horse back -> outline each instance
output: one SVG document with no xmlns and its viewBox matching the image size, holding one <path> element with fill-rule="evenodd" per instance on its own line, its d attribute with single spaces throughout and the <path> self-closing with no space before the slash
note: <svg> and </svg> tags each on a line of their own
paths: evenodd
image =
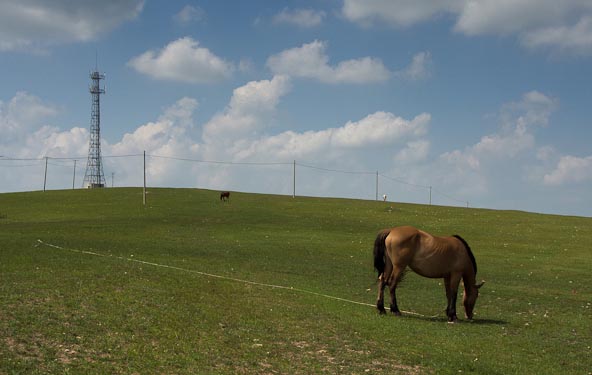
<svg viewBox="0 0 592 375">
<path fill-rule="evenodd" d="M 406 226 L 402 227 L 393 228 L 386 240 L 387 252 L 394 265 L 401 267 L 409 266 L 414 272 L 425 277 L 436 278 L 440 278 L 454 272 L 464 273 L 468 266 L 472 268 L 471 261 L 468 256 L 463 244 L 457 239 L 453 237 L 437 237 L 413 227 Z"/>
<path fill-rule="evenodd" d="M 415 257 L 421 241 L 422 232 L 416 228 L 409 226 L 394 227 L 389 231 L 388 235 L 385 239 L 386 251 L 393 264 L 403 267 L 409 265 Z"/>
</svg>

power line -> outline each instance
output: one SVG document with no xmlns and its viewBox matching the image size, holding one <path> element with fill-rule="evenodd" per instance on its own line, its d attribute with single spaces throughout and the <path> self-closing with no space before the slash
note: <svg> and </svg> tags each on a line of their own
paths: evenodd
<svg viewBox="0 0 592 375">
<path fill-rule="evenodd" d="M 309 169 L 325 172 L 355 175 L 377 176 L 376 181 L 376 187 L 378 192 L 378 176 L 386 180 L 419 189 L 429 190 L 430 204 L 432 204 L 432 192 L 437 194 L 450 200 L 468 206 L 469 202 L 455 197 L 430 186 L 408 181 L 398 177 L 392 177 L 376 171 L 359 171 L 330 168 L 314 165 L 310 163 L 300 163 L 295 161 L 285 162 L 259 162 L 237 161 L 226 161 L 198 159 L 150 154 L 146 154 L 149 158 L 207 164 L 246 166 L 290 166 L 294 168 L 294 193 L 296 185 L 296 166 Z M 69 168 L 72 166 L 64 164 L 70 161 L 77 162 L 85 159 L 83 157 L 52 157 L 28 158 L 17 158 L 2 156 L 0 161 L 13 162 L 27 162 L 27 164 L 15 165 L 8 165 L 5 163 L 0 163 L 0 167 L 17 168 L 32 167 L 39 166 L 40 163 L 31 164 L 31 162 L 40 162 L 45 161 L 48 165 Z M 102 158 L 120 158 L 141 157 L 145 154 L 122 154 L 120 155 L 112 155 L 102 156 Z"/>
<path fill-rule="evenodd" d="M 298 163 L 295 164 L 298 166 L 323 171 L 341 173 L 346 174 L 371 175 L 375 175 L 376 173 L 377 172 L 357 171 L 348 171 L 344 170 L 332 169 L 321 167 L 304 164 Z"/>
<path fill-rule="evenodd" d="M 201 163 L 215 164 L 236 165 L 264 165 L 262 166 L 271 165 L 292 165 L 292 162 L 236 162 L 222 161 L 206 160 L 185 158 L 166 156 L 147 154 L 147 156 L 154 158 L 167 159 L 172 160 L 192 162 Z"/>
<path fill-rule="evenodd" d="M 451 196 L 436 189 L 433 189 L 434 192 L 451 200 L 460 203 L 467 204 L 467 207 L 469 203 L 468 201 L 464 201 Z"/>
<path fill-rule="evenodd" d="M 29 167 L 35 167 L 40 165 L 39 163 L 37 164 L 33 164 L 15 165 L 1 165 L 0 163 L 0 167 L 11 168 Z"/>
<path fill-rule="evenodd" d="M 388 180 L 390 180 L 399 183 L 419 188 L 430 189 L 430 186 L 422 185 L 409 182 L 402 180 L 402 179 L 390 177 L 383 174 L 380 174 L 378 175 Z"/>
</svg>

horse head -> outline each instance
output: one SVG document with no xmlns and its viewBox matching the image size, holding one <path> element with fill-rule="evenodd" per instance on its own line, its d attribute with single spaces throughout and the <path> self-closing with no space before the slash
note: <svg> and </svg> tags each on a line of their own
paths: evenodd
<svg viewBox="0 0 592 375">
<path fill-rule="evenodd" d="M 475 306 L 477 298 L 479 294 L 479 290 L 483 285 L 486 281 L 482 281 L 481 283 L 471 286 L 465 286 L 465 289 L 463 297 L 463 306 L 464 304 L 466 318 L 470 320 L 473 318 L 473 310 Z"/>
</svg>

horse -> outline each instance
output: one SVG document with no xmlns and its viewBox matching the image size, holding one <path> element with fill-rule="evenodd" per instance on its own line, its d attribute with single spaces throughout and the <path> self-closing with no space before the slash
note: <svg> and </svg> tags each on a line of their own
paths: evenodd
<svg viewBox="0 0 592 375">
<path fill-rule="evenodd" d="M 378 296 L 376 306 L 380 314 L 386 314 L 384 306 L 384 288 L 389 285 L 391 301 L 390 310 L 395 316 L 402 316 L 397 304 L 396 293 L 397 285 L 401 282 L 407 267 L 422 276 L 430 278 L 443 278 L 447 299 L 446 314 L 449 322 L 454 324 L 458 319 L 456 313 L 456 303 L 459 284 L 462 277 L 464 288 L 463 302 L 466 319 L 472 320 L 474 307 L 481 287 L 485 283 L 475 284 L 477 269 L 476 260 L 467 242 L 461 237 L 457 235 L 449 237 L 438 237 L 410 226 L 402 226 L 389 229 L 385 229 L 379 232 L 374 242 L 374 266 L 378 273 Z"/>
<path fill-rule="evenodd" d="M 223 201 L 229 201 L 230 197 L 230 192 L 226 191 L 220 193 L 220 200 Z"/>
</svg>

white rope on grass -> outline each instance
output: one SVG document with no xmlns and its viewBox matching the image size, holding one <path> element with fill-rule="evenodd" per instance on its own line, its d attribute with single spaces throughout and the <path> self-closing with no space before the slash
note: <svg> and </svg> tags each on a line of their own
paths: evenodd
<svg viewBox="0 0 592 375">
<path fill-rule="evenodd" d="M 63 247 L 45 242 L 40 239 L 36 240 L 40 245 L 44 245 L 53 248 L 81 254 L 89 255 L 106 258 L 110 258 L 163 268 L 196 274 L 203 276 L 257 286 L 266 287 L 274 289 L 279 289 L 288 290 L 305 294 L 313 295 L 325 298 L 364 306 L 375 307 L 375 305 L 356 301 L 298 288 L 291 287 L 258 282 L 246 280 L 225 276 L 184 268 L 135 259 L 112 255 L 98 253 L 90 251 Z M 429 316 L 414 312 L 401 310 L 402 313 L 428 318 L 433 318 L 439 315 Z"/>
</svg>

